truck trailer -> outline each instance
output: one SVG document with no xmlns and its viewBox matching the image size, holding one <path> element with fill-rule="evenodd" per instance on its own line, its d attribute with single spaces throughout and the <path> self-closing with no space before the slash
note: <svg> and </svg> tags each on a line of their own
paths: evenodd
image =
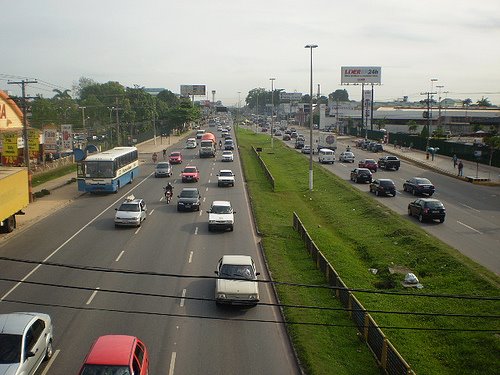
<svg viewBox="0 0 500 375">
<path fill-rule="evenodd" d="M 16 215 L 25 214 L 22 211 L 29 203 L 28 173 L 26 168 L 16 167 L 0 167 L 0 232 L 5 233 L 12 232 L 16 227 Z"/>
<path fill-rule="evenodd" d="M 207 133 L 204 133 L 201 139 L 200 144 L 199 156 L 200 158 L 211 157 L 215 157 L 216 151 L 216 140 L 215 135 L 209 132 L 205 132 Z"/>
</svg>

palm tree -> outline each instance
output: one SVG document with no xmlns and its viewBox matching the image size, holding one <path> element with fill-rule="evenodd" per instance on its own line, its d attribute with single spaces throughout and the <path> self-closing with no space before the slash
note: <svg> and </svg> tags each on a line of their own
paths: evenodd
<svg viewBox="0 0 500 375">
<path fill-rule="evenodd" d="M 63 91 L 62 91 L 58 89 L 53 89 L 53 93 L 54 92 L 56 93 L 53 98 L 54 99 L 58 100 L 65 99 L 71 99 L 71 97 L 68 93 L 72 90 L 66 89 Z"/>
</svg>

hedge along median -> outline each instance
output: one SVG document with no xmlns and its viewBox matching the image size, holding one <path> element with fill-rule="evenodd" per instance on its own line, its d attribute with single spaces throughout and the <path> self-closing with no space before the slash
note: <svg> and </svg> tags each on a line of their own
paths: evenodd
<svg viewBox="0 0 500 375">
<path fill-rule="evenodd" d="M 239 146 L 258 226 L 263 236 L 262 240 L 272 275 L 276 281 L 286 281 L 319 284 L 325 283 L 324 279 L 314 268 L 297 234 L 293 232 L 291 219 L 293 210 L 297 212 L 315 242 L 349 287 L 388 292 L 404 292 L 409 295 L 354 293 L 367 310 L 435 313 L 436 315 L 411 315 L 370 312 L 397 349 L 418 374 L 473 374 L 494 373 L 499 366 L 499 338 L 492 332 L 479 332 L 486 329 L 500 331 L 499 320 L 496 316 L 499 310 L 499 278 L 440 241 L 430 236 L 405 217 L 406 213 L 395 213 L 380 205 L 367 194 L 359 191 L 343 180 L 333 175 L 317 165 L 314 166 L 314 192 L 308 193 L 308 159 L 275 141 L 273 154 L 265 151 L 270 149 L 269 137 L 238 129 Z M 311 374 L 330 373 L 356 373 L 351 370 L 342 370 L 342 363 L 353 362 L 348 349 L 338 352 L 338 337 L 349 338 L 357 331 L 353 328 L 324 328 L 292 325 L 290 331 L 302 361 Z M 316 289 L 278 286 L 278 291 L 283 303 L 322 305 L 333 297 L 331 291 L 315 297 Z M 289 321 L 343 322 L 351 326 L 346 313 L 338 314 L 323 311 L 288 308 L 284 312 Z M 424 286 L 422 290 L 405 290 L 400 283 L 404 275 L 390 274 L 389 267 L 396 269 L 408 269 L 417 275 Z M 276 191 L 273 193 L 250 147 L 262 147 L 261 157 L 274 177 Z M 497 298 L 493 300 L 475 300 L 439 297 L 418 297 L 422 294 L 488 296 Z M 329 346 L 321 360 L 315 354 L 315 350 L 325 345 Z M 473 315 L 477 318 L 442 316 L 450 313 Z M 334 364 L 330 368 L 321 362 L 326 358 Z M 376 276 L 367 270 L 371 268 L 379 270 Z M 490 315 L 494 318 L 482 318 L 478 315 Z M 472 328 L 475 332 L 459 331 Z"/>
</svg>

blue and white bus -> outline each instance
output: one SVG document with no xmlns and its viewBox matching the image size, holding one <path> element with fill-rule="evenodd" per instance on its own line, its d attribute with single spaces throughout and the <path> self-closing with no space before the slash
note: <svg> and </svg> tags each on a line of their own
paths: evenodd
<svg viewBox="0 0 500 375">
<path fill-rule="evenodd" d="M 77 164 L 77 168 L 78 190 L 91 193 L 106 192 L 117 192 L 119 188 L 133 181 L 133 179 L 139 175 L 139 170 L 138 151 L 136 147 L 117 147 L 106 151 L 89 155 L 82 161 Z"/>
</svg>

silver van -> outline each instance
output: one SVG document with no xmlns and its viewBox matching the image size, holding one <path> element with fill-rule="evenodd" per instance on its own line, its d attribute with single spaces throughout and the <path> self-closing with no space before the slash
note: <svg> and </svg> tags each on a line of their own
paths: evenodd
<svg viewBox="0 0 500 375">
<path fill-rule="evenodd" d="M 322 148 L 319 150 L 319 154 L 318 158 L 320 163 L 325 164 L 327 163 L 334 164 L 335 160 L 335 152 L 330 149 Z"/>
</svg>

